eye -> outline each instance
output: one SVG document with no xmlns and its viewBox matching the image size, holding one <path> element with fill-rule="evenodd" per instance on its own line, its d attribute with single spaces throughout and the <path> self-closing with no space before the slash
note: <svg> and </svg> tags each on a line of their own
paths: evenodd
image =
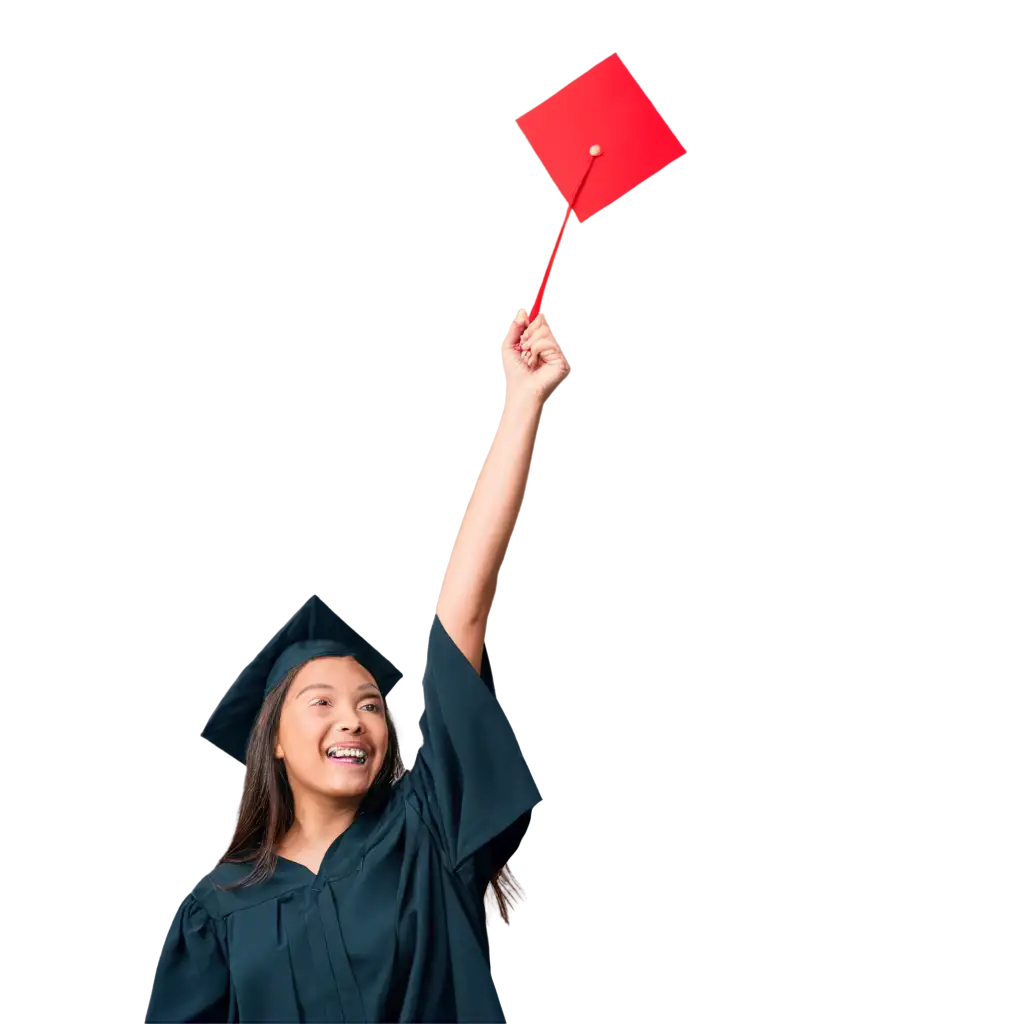
<svg viewBox="0 0 1024 1024">
<path fill-rule="evenodd" d="M 319 705 L 324 706 L 329 706 L 329 701 L 325 698 L 316 698 L 310 702 L 310 706 L 315 706 Z"/>
<path fill-rule="evenodd" d="M 380 705 L 376 703 L 369 703 L 362 706 L 364 708 L 370 708 L 376 711 L 379 711 Z"/>
</svg>

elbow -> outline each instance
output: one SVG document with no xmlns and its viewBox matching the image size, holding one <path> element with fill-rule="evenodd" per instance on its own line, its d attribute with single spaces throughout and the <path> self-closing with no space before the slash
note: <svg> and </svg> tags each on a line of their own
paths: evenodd
<svg viewBox="0 0 1024 1024">
<path fill-rule="evenodd" d="M 483 649 L 486 629 L 486 617 L 478 619 L 465 618 L 458 613 L 451 613 L 439 603 L 437 609 L 437 616 L 442 626 L 462 655 L 479 675 L 482 670 Z"/>
<path fill-rule="evenodd" d="M 457 591 L 449 586 L 443 586 L 436 605 L 436 612 L 445 623 L 454 622 L 464 623 L 469 626 L 481 626 L 486 623 L 496 590 L 496 579 L 488 582 L 482 589 L 462 587 Z"/>
</svg>

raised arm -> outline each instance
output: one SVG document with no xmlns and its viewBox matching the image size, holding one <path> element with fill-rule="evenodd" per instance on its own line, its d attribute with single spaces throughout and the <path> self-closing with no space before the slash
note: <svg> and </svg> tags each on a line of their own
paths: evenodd
<svg viewBox="0 0 1024 1024">
<path fill-rule="evenodd" d="M 473 492 L 456 539 L 442 585 L 436 612 L 449 635 L 476 671 L 480 671 L 487 619 L 496 590 L 497 578 L 523 499 L 536 435 L 544 402 L 570 369 L 542 314 L 527 328 L 525 310 L 520 310 L 502 344 L 502 357 L 506 380 L 505 402 L 498 428 Z"/>
</svg>

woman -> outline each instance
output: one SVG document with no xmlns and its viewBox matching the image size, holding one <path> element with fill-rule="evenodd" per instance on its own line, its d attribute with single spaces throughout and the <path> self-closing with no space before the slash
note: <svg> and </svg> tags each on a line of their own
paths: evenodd
<svg viewBox="0 0 1024 1024">
<path fill-rule="evenodd" d="M 183 900 L 160 955 L 147 1021 L 504 1021 L 491 977 L 483 897 L 492 886 L 505 922 L 512 883 L 505 866 L 527 830 L 532 810 L 541 798 L 495 695 L 484 635 L 499 571 L 521 503 L 542 406 L 570 369 L 542 315 L 530 325 L 521 309 L 501 346 L 507 394 L 501 420 L 453 549 L 430 630 L 424 684 L 423 743 L 411 770 L 404 772 L 385 697 L 402 674 L 315 596 L 305 604 L 237 678 L 202 734 L 247 765 L 237 830 L 221 863 Z"/>
</svg>

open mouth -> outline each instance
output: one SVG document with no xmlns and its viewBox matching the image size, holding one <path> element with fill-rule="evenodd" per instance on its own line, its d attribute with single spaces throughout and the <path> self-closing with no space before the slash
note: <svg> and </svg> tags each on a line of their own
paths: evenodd
<svg viewBox="0 0 1024 1024">
<path fill-rule="evenodd" d="M 347 764 L 364 765 L 367 759 L 367 752 L 358 748 L 352 748 L 340 746 L 333 746 L 328 749 L 327 754 L 328 759 Z"/>
</svg>

